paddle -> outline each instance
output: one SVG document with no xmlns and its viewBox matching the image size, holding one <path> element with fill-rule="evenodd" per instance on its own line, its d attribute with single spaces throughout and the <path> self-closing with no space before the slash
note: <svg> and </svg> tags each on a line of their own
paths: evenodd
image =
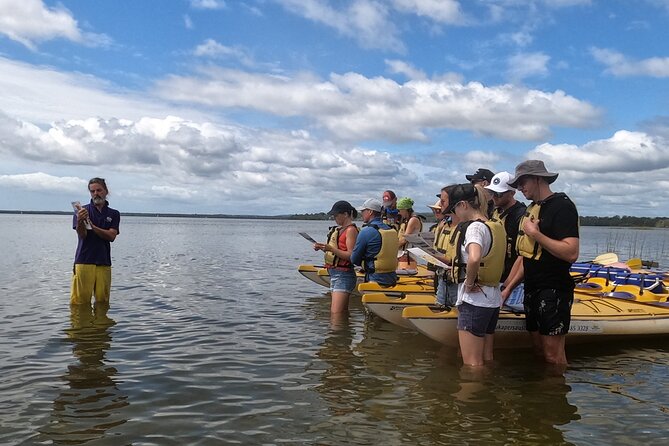
<svg viewBox="0 0 669 446">
<path fill-rule="evenodd" d="M 641 259 L 639 258 L 632 258 L 626 261 L 626 263 L 629 268 L 634 269 L 641 269 L 643 268 L 643 264 Z"/>
<path fill-rule="evenodd" d="M 599 255 L 589 263 L 596 263 L 602 265 L 610 265 L 619 261 L 618 255 L 614 253 L 605 253 Z"/>
</svg>

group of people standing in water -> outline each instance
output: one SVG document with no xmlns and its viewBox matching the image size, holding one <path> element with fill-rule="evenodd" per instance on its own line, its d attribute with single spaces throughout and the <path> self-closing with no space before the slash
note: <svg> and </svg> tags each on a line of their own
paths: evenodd
<svg viewBox="0 0 669 446">
<path fill-rule="evenodd" d="M 449 265 L 447 269 L 435 268 L 436 304 L 446 307 L 455 306 L 458 311 L 458 332 L 463 363 L 477 367 L 493 359 L 493 340 L 500 309 L 506 304 L 522 302 L 527 327 L 536 349 L 548 363 L 566 365 L 565 337 L 569 330 L 574 283 L 569 270 L 579 253 L 579 227 L 576 206 L 565 194 L 552 192 L 551 185 L 559 175 L 548 171 L 541 160 L 527 160 L 516 166 L 514 176 L 507 172 L 494 173 L 484 167 L 465 177 L 468 182 L 442 187 L 435 204 L 429 205 L 438 221 L 431 229 L 434 233 L 434 246 L 439 260 Z M 356 285 L 355 266 L 361 266 L 367 280 L 390 288 L 397 284 L 397 272 L 414 271 L 417 265 L 406 249 L 411 247 L 405 236 L 422 232 L 423 222 L 413 209 L 414 203 L 409 197 L 398 198 L 393 191 L 383 191 L 382 200 L 371 198 L 355 209 L 348 201 L 337 201 L 328 212 L 338 225 L 330 229 L 326 243 L 316 243 L 313 248 L 325 252 L 325 262 L 331 276 L 332 313 L 346 312 L 350 295 Z M 514 198 L 518 190 L 530 201 L 529 207 Z M 364 224 L 359 229 L 354 222 L 360 212 Z"/>
</svg>

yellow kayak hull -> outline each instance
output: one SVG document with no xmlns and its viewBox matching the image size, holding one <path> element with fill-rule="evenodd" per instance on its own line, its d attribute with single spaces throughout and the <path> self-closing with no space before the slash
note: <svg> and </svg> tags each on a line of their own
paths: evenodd
<svg viewBox="0 0 669 446">
<path fill-rule="evenodd" d="M 432 277 L 433 273 L 420 265 L 419 266 L 417 273 L 412 275 L 398 274 L 398 285 L 396 290 L 392 287 L 382 287 L 376 284 L 364 284 L 364 273 L 357 272 L 357 283 L 356 290 L 351 294 L 359 296 L 365 292 L 361 289 L 361 285 L 371 285 L 370 292 L 388 291 L 391 295 L 398 295 L 413 291 L 418 293 L 425 292 L 434 293 Z M 304 264 L 298 266 L 298 272 L 307 279 L 318 285 L 328 288 L 330 287 L 330 276 L 328 270 L 321 266 Z"/>
<path fill-rule="evenodd" d="M 424 294 L 410 294 L 398 297 L 391 297 L 384 293 L 365 293 L 362 298 L 363 305 L 372 313 L 393 324 L 407 328 L 413 328 L 413 325 L 406 319 L 402 317 L 403 310 L 410 306 L 423 306 L 435 304 L 435 298 L 434 294 L 422 293 Z"/>
<path fill-rule="evenodd" d="M 605 342 L 615 339 L 627 339 L 635 337 L 669 335 L 669 306 L 635 301 L 578 294 L 574 300 L 570 330 L 565 340 L 569 344 L 596 342 Z M 445 345 L 458 347 L 457 309 L 453 308 L 448 311 L 439 311 L 427 306 L 412 306 L 404 308 L 402 316 L 420 332 L 432 339 Z M 514 348 L 531 347 L 530 338 L 525 329 L 525 315 L 502 310 L 495 332 L 494 343 L 495 348 Z"/>
</svg>

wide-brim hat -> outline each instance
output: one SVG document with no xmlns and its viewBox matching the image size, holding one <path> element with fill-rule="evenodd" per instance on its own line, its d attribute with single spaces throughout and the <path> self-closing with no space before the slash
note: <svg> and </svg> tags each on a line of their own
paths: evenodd
<svg viewBox="0 0 669 446">
<path fill-rule="evenodd" d="M 517 188 L 519 179 L 523 176 L 529 175 L 534 176 L 543 177 L 548 184 L 552 183 L 558 178 L 558 173 L 548 172 L 542 160 L 527 160 L 522 162 L 516 166 L 515 175 L 507 184 L 513 188 Z"/>
<path fill-rule="evenodd" d="M 426 206 L 434 210 L 441 210 L 441 200 L 439 199 L 432 205 L 428 205 Z"/>
</svg>

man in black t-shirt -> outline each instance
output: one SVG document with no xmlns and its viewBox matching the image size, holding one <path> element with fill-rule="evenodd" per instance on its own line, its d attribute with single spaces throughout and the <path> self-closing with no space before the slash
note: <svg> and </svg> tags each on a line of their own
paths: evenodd
<svg viewBox="0 0 669 446">
<path fill-rule="evenodd" d="M 535 348 L 539 349 L 547 362 L 566 366 L 565 337 L 569 330 L 574 284 L 569 272 L 572 263 L 577 260 L 579 253 L 579 231 L 578 214 L 574 203 L 563 193 L 553 193 L 550 187 L 559 174 L 547 171 L 543 162 L 539 160 L 529 160 L 519 164 L 516 168 L 515 177 L 508 182 L 511 187 L 516 187 L 532 202 L 520 223 L 516 247 L 519 255 L 507 281 L 508 286 L 502 293 L 502 299 L 507 299 L 513 289 L 524 277 L 525 291 L 524 301 L 527 329 L 533 337 Z"/>
</svg>

